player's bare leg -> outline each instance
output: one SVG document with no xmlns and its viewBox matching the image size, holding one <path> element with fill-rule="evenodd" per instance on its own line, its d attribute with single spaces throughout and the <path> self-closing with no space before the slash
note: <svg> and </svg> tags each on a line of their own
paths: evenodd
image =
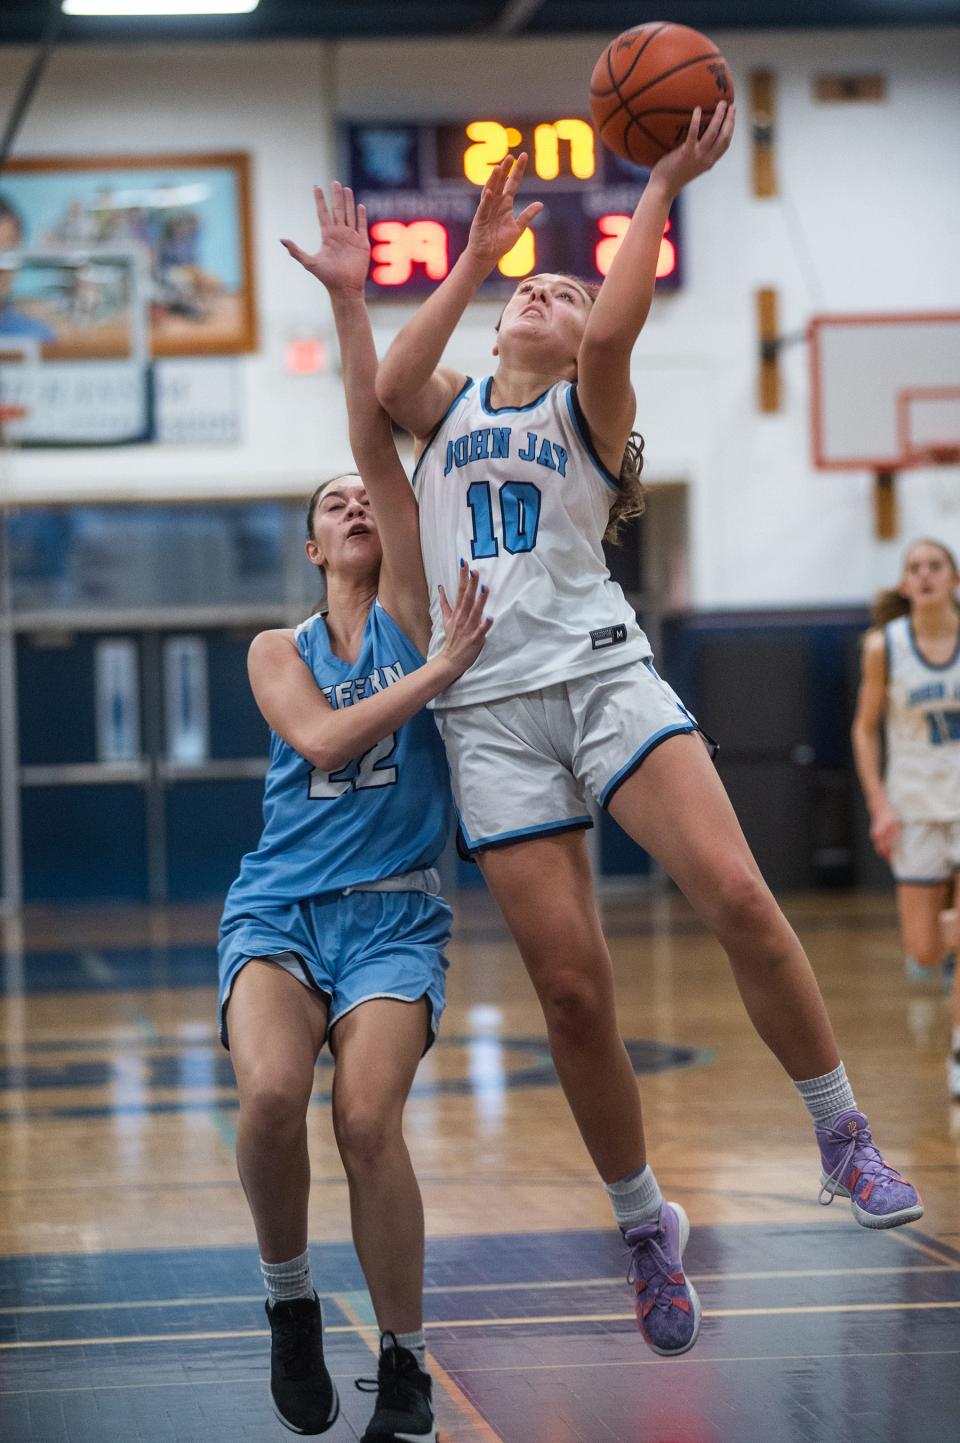
<svg viewBox="0 0 960 1443">
<path fill-rule="evenodd" d="M 554 1064 L 582 1137 L 602 1179 L 610 1183 L 644 1167 L 646 1156 L 640 1100 L 636 1079 L 617 1026 L 612 968 L 594 898 L 589 859 L 583 832 L 567 832 L 481 852 L 478 859 L 485 879 L 509 925 L 543 1009 Z M 549 878 L 549 892 L 545 895 L 544 878 Z"/>
<path fill-rule="evenodd" d="M 884 1162 L 873 1143 L 864 1115 L 856 1109 L 823 1000 L 808 958 L 759 872 L 725 791 L 700 739 L 694 734 L 674 736 L 655 749 L 614 794 L 608 809 L 618 822 L 671 876 L 727 952 L 744 1005 L 757 1031 L 796 1084 L 816 1126 L 823 1167 L 822 1185 L 829 1198 L 849 1195 L 854 1216 L 861 1225 L 873 1228 L 896 1226 L 923 1215 L 917 1191 Z"/>
<path fill-rule="evenodd" d="M 915 980 L 925 978 L 939 978 L 939 969 L 945 952 L 952 949 L 944 946 L 940 918 L 942 911 L 949 906 L 951 894 L 950 883 L 920 885 L 900 882 L 896 888 L 897 908 L 907 976 Z"/>
<path fill-rule="evenodd" d="M 676 736 L 655 749 L 631 777 L 613 794 L 609 813 L 654 857 L 687 896 L 696 911 L 727 952 L 741 996 L 756 1030 L 794 1081 L 832 1071 L 839 1063 L 839 1052 L 814 973 L 800 943 L 769 890 L 750 851 L 726 793 L 700 739 L 692 734 Z"/>
<path fill-rule="evenodd" d="M 363 1438 L 418 1438 L 428 1443 L 437 1437 L 432 1404 L 432 1382 L 426 1370 L 422 1314 L 424 1223 L 421 1195 L 402 1133 L 403 1109 L 428 1038 L 430 1011 L 426 998 L 414 1004 L 380 997 L 357 1006 L 333 1026 L 330 1046 L 336 1060 L 333 1106 L 334 1127 L 349 1186 L 353 1237 L 381 1331 L 376 1407 Z"/>
<path fill-rule="evenodd" d="M 381 1329 L 405 1334 L 421 1329 L 424 1225 L 421 1195 L 403 1135 L 402 1112 L 428 1038 L 429 1006 L 425 999 L 415 1004 L 389 999 L 375 999 L 358 1006 L 337 1022 L 331 1033 L 331 1049 L 336 1060 L 333 1100 L 334 1129 L 348 1180 L 354 1241 Z"/>
<path fill-rule="evenodd" d="M 682 1256 L 690 1226 L 681 1205 L 664 1201 L 646 1158 L 639 1090 L 617 1025 L 611 962 L 597 914 L 588 855 L 582 831 L 549 836 L 483 852 L 479 859 L 485 878 L 509 924 L 543 1008 L 553 1061 L 580 1133 L 605 1184 L 631 1257 L 630 1276 L 636 1290 L 636 1313 L 642 1337 L 661 1356 L 676 1356 L 693 1348 L 700 1328 L 700 1304 L 695 1290 L 683 1272 Z"/>
<path fill-rule="evenodd" d="M 325 1001 L 275 964 L 254 959 L 243 968 L 235 981 L 228 1009 L 231 1058 L 237 1078 L 240 1106 L 237 1134 L 237 1167 L 253 1216 L 261 1256 L 268 1262 L 279 1262 L 303 1252 L 306 1247 L 310 1166 L 307 1146 L 306 1113 L 314 1079 L 315 1064 L 326 1033 L 327 1009 Z"/>
<path fill-rule="evenodd" d="M 307 1213 L 310 1183 L 306 1114 L 313 1083 L 315 1063 L 327 1031 L 327 1001 L 273 963 L 259 959 L 247 963 L 236 979 L 227 1012 L 230 1048 L 240 1096 L 237 1148 L 238 1170 L 253 1216 L 269 1298 L 266 1311 L 271 1328 L 271 1397 L 279 1419 L 295 1433 L 321 1433 L 331 1427 L 339 1412 L 338 1396 L 323 1359 L 321 1311 L 312 1283 L 307 1252 Z"/>
</svg>

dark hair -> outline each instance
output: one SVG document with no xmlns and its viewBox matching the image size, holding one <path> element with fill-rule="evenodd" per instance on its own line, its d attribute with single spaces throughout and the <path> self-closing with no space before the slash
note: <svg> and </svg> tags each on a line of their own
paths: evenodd
<svg viewBox="0 0 960 1443">
<path fill-rule="evenodd" d="M 643 514 L 645 507 L 645 489 L 641 480 L 643 464 L 644 438 L 637 432 L 632 431 L 626 444 L 619 472 L 619 488 L 611 506 L 607 525 L 603 537 L 604 541 L 616 544 L 620 541 L 622 530 L 629 521 Z M 600 294 L 601 284 L 591 280 L 587 280 L 568 272 L 555 272 L 559 277 L 572 281 L 589 296 L 592 304 Z M 494 330 L 499 331 L 503 313 L 502 309 Z M 524 282 L 520 279 L 518 286 Z"/>
<path fill-rule="evenodd" d="M 23 240 L 24 228 L 22 216 L 9 199 L 0 192 L 0 221 L 7 220 L 12 220 L 16 225 L 20 239 Z"/>
<path fill-rule="evenodd" d="M 898 587 L 884 589 L 877 593 L 872 608 L 872 618 L 875 626 L 881 627 L 893 620 L 910 612 L 910 603 Z M 941 552 L 955 575 L 960 576 L 960 570 L 955 555 L 947 545 L 931 538 L 919 538 L 910 543 L 904 554 L 904 566 L 914 548 L 923 545 L 933 546 Z M 960 607 L 955 599 L 955 604 L 960 612 Z"/>
</svg>

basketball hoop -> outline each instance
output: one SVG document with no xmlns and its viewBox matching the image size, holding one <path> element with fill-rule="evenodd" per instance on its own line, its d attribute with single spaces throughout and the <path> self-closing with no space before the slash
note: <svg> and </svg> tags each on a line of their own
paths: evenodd
<svg viewBox="0 0 960 1443">
<path fill-rule="evenodd" d="M 926 464 L 938 466 L 957 464 L 960 460 L 960 444 L 929 444 L 917 453 L 923 459 Z"/>
</svg>

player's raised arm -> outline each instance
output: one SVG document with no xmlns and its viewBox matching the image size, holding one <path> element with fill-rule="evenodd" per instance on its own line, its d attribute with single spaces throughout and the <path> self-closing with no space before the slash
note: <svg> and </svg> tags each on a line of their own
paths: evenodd
<svg viewBox="0 0 960 1443">
<path fill-rule="evenodd" d="M 417 507 L 413 492 L 397 453 L 390 420 L 377 399 L 375 389 L 377 357 L 364 293 L 370 253 L 365 207 L 356 205 L 353 192 L 334 180 L 329 205 L 321 186 L 313 187 L 322 247 L 312 255 L 288 239 L 282 242 L 290 254 L 324 285 L 330 297 L 339 343 L 352 455 L 371 501 L 383 550 L 380 594 L 384 604 L 417 642 L 427 610 L 426 588 L 420 552 Z"/>
<path fill-rule="evenodd" d="M 633 418 L 633 398 L 629 380 L 630 355 L 652 304 L 661 242 L 671 204 L 684 185 L 710 169 L 730 147 L 736 110 L 721 100 L 703 135 L 699 136 L 701 109 L 694 110 L 685 142 L 657 162 L 607 274 L 587 322 L 578 357 L 578 397 L 596 443 L 616 450 L 623 446 Z"/>
<path fill-rule="evenodd" d="M 397 335 L 380 366 L 377 379 L 377 396 L 391 416 L 421 439 L 428 438 L 465 382 L 465 375 L 440 364 L 446 344 L 481 283 L 499 261 L 513 246 L 543 206 L 533 201 L 519 215 L 514 215 L 515 196 L 526 167 L 526 153 L 515 159 L 509 155 L 493 169 L 482 191 L 466 247 L 445 279 Z"/>
</svg>

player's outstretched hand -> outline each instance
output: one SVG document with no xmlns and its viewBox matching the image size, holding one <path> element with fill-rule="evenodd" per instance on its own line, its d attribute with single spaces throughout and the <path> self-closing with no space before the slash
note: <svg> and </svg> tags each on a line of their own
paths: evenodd
<svg viewBox="0 0 960 1443">
<path fill-rule="evenodd" d="M 322 188 L 315 185 L 314 194 L 321 236 L 321 247 L 314 255 L 302 249 L 293 240 L 285 239 L 281 241 L 288 253 L 308 271 L 319 279 L 331 293 L 356 292 L 363 293 L 369 267 L 370 249 L 365 206 L 356 204 L 352 190 L 335 181 L 331 185 L 331 198 L 329 207 Z"/>
<path fill-rule="evenodd" d="M 699 106 L 693 112 L 687 135 L 682 144 L 666 154 L 654 166 L 651 177 L 658 177 L 665 181 L 674 195 L 692 180 L 710 170 L 729 148 L 734 132 L 736 107 L 720 100 L 705 131 L 700 135 L 702 112 Z"/>
<path fill-rule="evenodd" d="M 439 586 L 439 598 L 446 640 L 438 656 L 451 668 L 451 682 L 461 675 L 479 656 L 493 619 L 482 615 L 489 595 L 486 587 L 480 585 L 478 573 L 469 569 L 465 562 L 461 562 L 457 594 L 453 607 L 449 602 L 443 587 Z"/>
<path fill-rule="evenodd" d="M 516 159 L 509 154 L 493 168 L 483 189 L 469 234 L 467 249 L 478 259 L 491 268 L 512 249 L 530 223 L 543 209 L 542 202 L 532 202 L 518 215 L 514 215 L 514 204 L 518 187 L 525 171 L 527 162 L 527 153 L 521 153 Z"/>
</svg>

